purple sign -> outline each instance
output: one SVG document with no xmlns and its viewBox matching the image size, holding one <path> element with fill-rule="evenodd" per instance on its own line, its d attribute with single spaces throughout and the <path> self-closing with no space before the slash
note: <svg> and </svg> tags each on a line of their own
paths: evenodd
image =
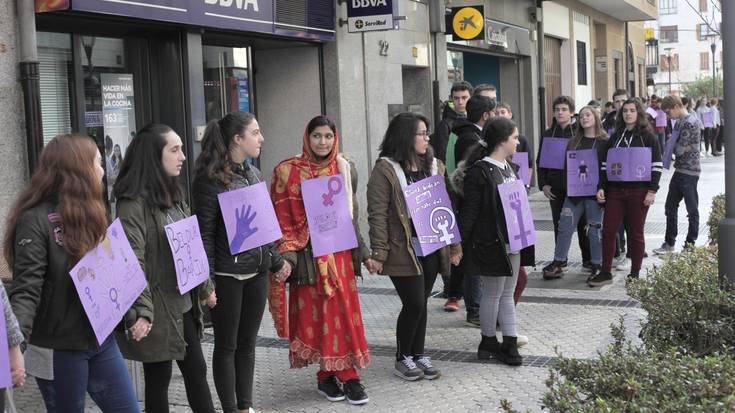
<svg viewBox="0 0 735 413">
<path fill-rule="evenodd" d="M 564 162 L 566 150 L 569 141 L 565 138 L 543 137 L 541 143 L 541 152 L 540 156 L 539 167 L 551 169 L 564 169 Z"/>
<path fill-rule="evenodd" d="M 408 211 L 412 219 L 417 236 L 413 241 L 416 254 L 420 256 L 426 256 L 447 245 L 461 243 L 459 230 L 443 177 L 435 175 L 417 182 L 404 188 L 404 194 Z"/>
<path fill-rule="evenodd" d="M 675 147 L 678 140 L 679 135 L 679 131 L 673 130 L 671 136 L 666 143 L 664 150 L 663 159 L 663 167 L 666 169 L 670 169 Z"/>
<path fill-rule="evenodd" d="M 519 166 L 519 174 L 521 179 L 525 185 L 530 185 L 530 181 L 531 177 L 530 175 L 529 160 L 529 152 L 516 152 L 513 156 L 512 161 L 514 164 Z"/>
<path fill-rule="evenodd" d="M 651 181 L 652 152 L 650 147 L 633 147 L 631 148 L 612 148 L 608 150 L 607 159 L 607 177 L 609 181 L 625 182 L 644 181 Z"/>
<path fill-rule="evenodd" d="M 656 127 L 666 127 L 667 125 L 667 117 L 665 113 L 665 112 L 660 109 L 659 109 L 655 112 L 657 113 L 657 117 L 655 117 L 655 121 Z"/>
<path fill-rule="evenodd" d="M 0 388 L 8 388 L 13 386 L 12 382 L 10 362 L 9 359 L 9 352 L 7 336 L 7 328 L 5 318 L 1 313 L 0 315 Z M 2 299 L 0 296 L 0 309 L 3 305 Z"/>
<path fill-rule="evenodd" d="M 607 131 L 609 137 L 613 137 L 612 136 L 614 132 L 614 128 L 609 128 Z"/>
<path fill-rule="evenodd" d="M 533 219 L 526 191 L 521 181 L 517 180 L 512 182 L 498 185 L 498 189 L 503 207 L 511 252 L 515 252 L 532 245 L 536 244 L 536 236 Z"/>
<path fill-rule="evenodd" d="M 323 256 L 332 253 L 354 249 L 358 244 L 350 212 L 344 180 L 341 174 L 302 181 L 301 189 L 309 230 L 314 257 Z"/>
<path fill-rule="evenodd" d="M 584 196 L 593 196 L 597 193 L 599 180 L 599 165 L 596 149 L 590 149 L 586 150 L 567 151 L 567 195 L 571 197 Z"/>
<path fill-rule="evenodd" d="M 276 241 L 283 236 L 270 198 L 265 183 L 261 182 L 253 185 L 222 193 L 218 195 L 219 202 L 223 217 L 230 246 L 230 253 L 234 255 Z"/>
<path fill-rule="evenodd" d="M 652 119 L 656 119 L 658 115 L 658 112 L 654 109 L 650 107 L 649 106 L 646 110 L 646 113 L 652 117 Z"/>
<path fill-rule="evenodd" d="M 710 128 L 714 127 L 712 112 L 703 112 L 702 115 L 702 121 L 705 128 Z"/>
<path fill-rule="evenodd" d="M 165 231 L 174 260 L 177 277 L 177 284 L 182 295 L 188 292 L 208 279 L 210 271 L 208 260 L 203 244 L 197 218 L 195 215 L 165 226 Z"/>
<path fill-rule="evenodd" d="M 102 344 L 135 301 L 147 286 L 147 280 L 138 260 L 131 247 L 119 219 L 116 219 L 108 229 L 105 239 L 94 249 L 86 254 L 72 269 L 70 273 L 81 302 L 96 336 L 98 343 Z"/>
</svg>

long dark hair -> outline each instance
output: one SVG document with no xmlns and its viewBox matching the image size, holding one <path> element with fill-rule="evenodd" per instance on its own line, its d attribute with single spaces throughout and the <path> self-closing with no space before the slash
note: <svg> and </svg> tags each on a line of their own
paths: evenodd
<svg viewBox="0 0 735 413">
<path fill-rule="evenodd" d="M 637 114 L 636 123 L 631 133 L 640 135 L 650 131 L 651 129 L 649 124 L 647 115 L 640 99 L 634 97 L 626 100 L 621 107 L 619 115 L 616 120 L 615 129 L 615 134 L 622 134 L 626 127 L 624 120 L 623 111 L 624 106 L 627 105 L 634 104 L 636 108 Z"/>
<path fill-rule="evenodd" d="M 227 187 L 229 186 L 232 180 L 233 174 L 230 164 L 230 145 L 235 136 L 243 134 L 246 128 L 257 119 L 252 113 L 244 112 L 234 112 L 226 115 L 221 120 L 213 120 L 209 122 L 205 130 L 202 142 L 202 150 L 195 164 L 195 175 L 199 177 L 203 175 Z"/>
<path fill-rule="evenodd" d="M 46 201 L 52 200 L 57 203 L 55 212 L 59 213 L 63 227 L 63 247 L 73 257 L 78 258 L 94 248 L 102 239 L 106 231 L 108 220 L 103 198 L 103 187 L 95 169 L 95 159 L 99 151 L 94 141 L 89 137 L 79 134 L 66 134 L 56 136 L 46 145 L 41 154 L 37 169 L 15 202 L 6 221 L 6 229 L 3 248 L 6 261 L 11 264 L 16 238 L 16 229 L 20 216 L 26 211 Z"/>
<path fill-rule="evenodd" d="M 516 124 L 511 120 L 501 117 L 494 117 L 486 124 L 482 132 L 483 139 L 469 150 L 466 163 L 469 166 L 481 159 L 492 154 L 498 146 L 507 141 L 513 134 L 517 128 Z"/>
<path fill-rule="evenodd" d="M 164 170 L 162 162 L 162 155 L 166 142 L 165 135 L 173 131 L 169 126 L 161 124 L 148 124 L 138 131 L 126 151 L 117 180 L 114 186 L 113 193 L 117 199 L 134 199 L 141 196 L 149 205 L 163 209 L 171 208 L 174 204 L 183 201 L 184 193 L 177 177 L 168 176 Z"/>
<path fill-rule="evenodd" d="M 415 147 L 415 140 L 418 126 L 418 122 L 424 122 L 428 129 L 430 125 L 429 120 L 424 115 L 408 112 L 397 114 L 390 122 L 380 146 L 380 157 L 388 157 L 399 163 L 403 169 L 408 170 L 413 165 L 423 172 L 430 172 L 433 162 L 434 156 L 432 148 L 429 144 L 426 154 L 422 155 L 416 154 Z"/>
</svg>

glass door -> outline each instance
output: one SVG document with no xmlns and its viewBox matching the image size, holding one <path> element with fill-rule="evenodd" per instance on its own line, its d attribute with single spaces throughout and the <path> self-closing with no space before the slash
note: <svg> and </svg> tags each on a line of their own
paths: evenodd
<svg viewBox="0 0 735 413">
<path fill-rule="evenodd" d="M 253 112 L 251 95 L 250 56 L 250 47 L 234 47 L 204 46 L 203 48 L 204 89 L 205 93 L 206 117 L 207 122 L 214 119 L 219 119 L 228 113 L 237 111 L 244 112 Z"/>
</svg>

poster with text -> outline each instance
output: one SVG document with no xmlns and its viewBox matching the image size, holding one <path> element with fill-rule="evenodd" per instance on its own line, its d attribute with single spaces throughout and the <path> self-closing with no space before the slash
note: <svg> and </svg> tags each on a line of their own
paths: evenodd
<svg viewBox="0 0 735 413">
<path fill-rule="evenodd" d="M 209 262 L 204 248 L 197 217 L 194 215 L 165 226 L 165 231 L 172 254 L 174 260 L 177 277 L 177 284 L 182 295 L 188 292 L 207 280 L 210 274 Z"/>
<path fill-rule="evenodd" d="M 443 176 L 436 175 L 423 179 L 403 189 L 407 208 L 411 217 L 417 236 L 414 245 L 415 252 L 421 256 L 426 256 L 447 245 L 460 243 L 461 239 L 457 222 L 447 190 Z"/>
<path fill-rule="evenodd" d="M 307 180 L 302 182 L 301 186 L 304 205 L 308 223 L 311 243 L 314 257 L 318 257 L 332 253 L 354 249 L 358 245 L 348 203 L 346 189 L 342 175 L 333 175 Z"/>
</svg>

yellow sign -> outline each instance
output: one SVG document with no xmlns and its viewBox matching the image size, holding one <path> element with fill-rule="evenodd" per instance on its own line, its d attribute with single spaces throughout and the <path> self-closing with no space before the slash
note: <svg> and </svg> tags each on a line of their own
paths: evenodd
<svg viewBox="0 0 735 413">
<path fill-rule="evenodd" d="M 455 40 L 474 40 L 484 38 L 484 23 L 483 6 L 475 6 L 471 7 L 452 8 L 452 27 Z"/>
<path fill-rule="evenodd" d="M 654 39 L 654 29 L 652 28 L 645 28 L 645 39 L 647 40 Z"/>
</svg>

